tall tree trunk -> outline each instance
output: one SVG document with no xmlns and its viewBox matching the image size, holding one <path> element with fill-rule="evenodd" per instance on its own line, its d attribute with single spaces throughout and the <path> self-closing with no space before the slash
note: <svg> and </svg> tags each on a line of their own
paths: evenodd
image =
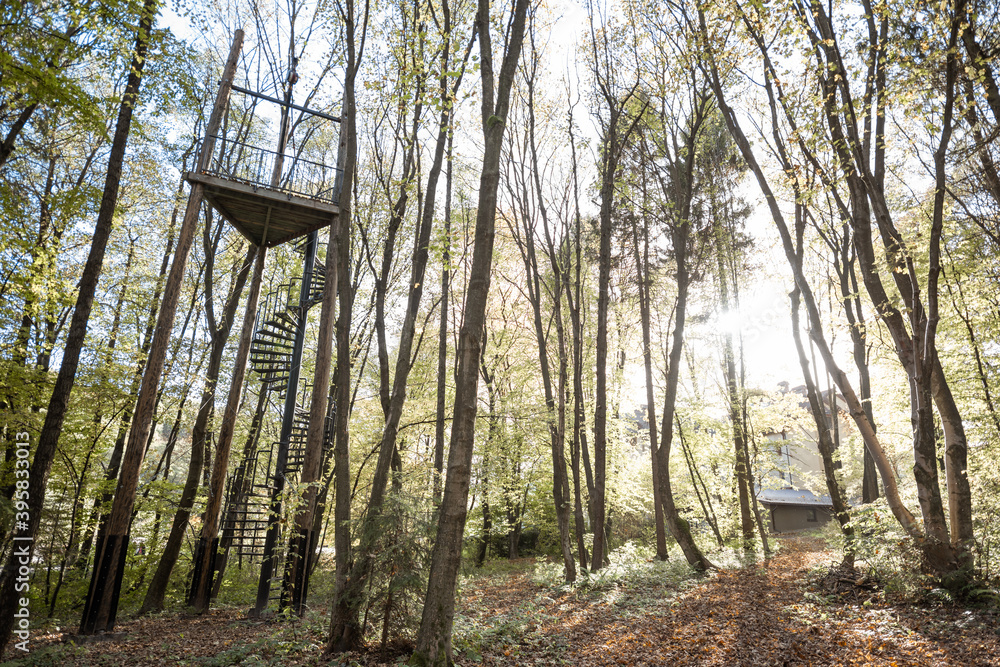
<svg viewBox="0 0 1000 667">
<path fill-rule="evenodd" d="M 723 349 L 724 369 L 726 380 L 726 395 L 735 453 L 738 491 L 741 522 L 741 536 L 743 548 L 747 550 L 754 548 L 754 523 L 751 508 L 753 485 L 751 474 L 749 450 L 747 442 L 746 427 L 743 421 L 741 390 L 735 362 L 732 333 L 728 330 L 723 333 Z M 724 314 L 729 314 L 731 308 L 726 268 L 721 250 L 721 233 L 716 223 L 716 234 L 718 243 L 719 293 Z"/>
<path fill-rule="evenodd" d="M 435 432 L 435 439 L 433 461 L 433 503 L 436 511 L 439 507 L 441 500 L 444 454 L 446 407 L 446 372 L 448 352 L 448 320 L 450 304 L 451 217 L 453 175 L 453 135 L 449 134 L 448 138 L 446 184 L 442 263 L 440 318 L 438 345 Z"/>
<path fill-rule="evenodd" d="M 656 425 L 655 398 L 655 389 L 653 381 L 651 336 L 650 291 L 652 284 L 650 274 L 649 251 L 649 219 L 643 215 L 643 244 L 640 252 L 637 216 L 633 216 L 631 228 L 633 258 L 635 263 L 642 333 L 644 376 L 646 388 L 647 414 L 652 472 L 654 515 L 657 559 L 668 560 L 665 523 L 663 515 L 659 476 L 658 431 Z M 645 208 L 647 195 L 647 182 L 643 177 L 642 184 L 643 207 Z"/>
<path fill-rule="evenodd" d="M 601 177 L 599 227 L 599 271 L 598 288 L 594 414 L 594 486 L 591 500 L 593 507 L 593 546 L 591 566 L 593 571 L 601 570 L 605 561 L 605 523 L 606 513 L 605 490 L 607 435 L 607 403 L 608 309 L 610 282 L 612 225 L 611 216 L 614 198 L 618 153 L 618 115 L 613 112 L 603 142 Z"/>
<path fill-rule="evenodd" d="M 594 414 L 594 484 L 591 498 L 594 541 L 591 566 L 596 572 L 606 561 L 606 505 L 605 500 L 608 402 L 609 398 L 607 371 L 608 343 L 608 311 L 610 292 L 612 213 L 615 204 L 616 184 L 622 151 L 643 112 L 636 114 L 627 128 L 621 126 L 628 120 L 627 109 L 633 101 L 639 83 L 637 79 L 629 90 L 622 90 L 617 81 L 619 75 L 612 60 L 608 34 L 613 30 L 610 25 L 599 26 L 595 25 L 596 13 L 592 7 L 590 29 L 591 69 L 597 93 L 608 119 L 602 122 L 600 142 L 600 204 L 599 217 L 598 288 Z"/>
<path fill-rule="evenodd" d="M 422 618 L 415 651 L 410 663 L 443 667 L 451 662 L 451 635 L 455 602 L 455 590 L 460 562 L 471 472 L 477 404 L 478 370 L 489 288 L 494 241 L 500 157 L 509 106 L 510 94 L 523 40 L 528 4 L 527 0 L 516 0 L 505 37 L 504 54 L 498 82 L 494 80 L 490 4 L 488 0 L 479 0 L 476 22 L 480 46 L 480 69 L 482 84 L 482 127 L 484 135 L 484 153 L 480 183 L 473 257 L 463 323 L 459 338 L 456 395 L 447 473 Z"/>
<path fill-rule="evenodd" d="M 573 472 L 575 533 L 581 570 L 587 571 L 589 557 L 584 538 L 586 531 L 582 503 L 580 463 L 586 455 L 585 430 L 585 411 L 583 399 L 583 325 L 580 312 L 582 296 L 582 223 L 579 205 L 579 188 L 578 169 L 573 128 L 573 112 L 571 107 L 568 113 L 568 130 L 572 160 L 574 211 L 572 230 L 573 244 L 567 243 L 564 281 L 567 285 L 567 305 L 569 310 L 573 353 L 573 430 L 571 438 L 571 463 Z M 592 497 L 590 484 L 588 484 L 588 498 Z M 573 274 L 570 280 L 571 265 Z"/>
<path fill-rule="evenodd" d="M 565 427 L 565 409 L 564 398 L 565 358 L 560 356 L 560 383 L 554 390 L 545 327 L 542 317 L 542 289 L 535 245 L 535 232 L 532 211 L 526 210 L 530 185 L 522 181 L 519 185 L 522 190 L 523 209 L 520 216 L 520 231 L 513 224 L 524 266 L 532 312 L 546 407 L 553 471 L 553 498 L 564 565 L 564 575 L 567 582 L 575 582 L 576 572 L 570 537 L 570 496 L 564 445 Z M 542 227 L 548 238 L 548 253 L 555 283 L 549 291 L 552 299 L 552 316 L 556 323 L 559 347 L 559 352 L 563 351 L 562 302 L 563 282 L 549 231 L 550 225 L 541 182 L 541 167 L 538 159 L 535 132 L 534 94 L 539 56 L 535 48 L 533 19 L 528 29 L 531 47 L 531 57 L 526 80 L 527 95 L 528 131 L 532 184 Z M 516 557 L 516 537 L 511 549 L 511 559 Z"/>
<path fill-rule="evenodd" d="M 350 566 L 352 554 L 349 425 L 351 402 L 351 367 L 352 351 L 351 328 L 354 287 L 351 281 L 351 238 L 353 222 L 353 186 L 358 153 L 355 81 L 362 60 L 367 31 L 369 3 L 365 0 L 362 16 L 357 16 L 354 0 L 345 0 L 344 5 L 338 5 L 344 26 L 347 56 L 344 86 L 340 144 L 338 159 L 343 176 L 339 195 L 338 232 L 331 241 L 329 252 L 337 254 L 339 311 L 335 329 L 337 356 L 333 382 L 336 389 L 336 412 L 333 456 L 335 495 L 334 519 L 335 531 L 335 577 L 330 632 L 326 648 L 326 654 L 341 650 L 344 641 L 350 646 L 355 643 L 356 620 L 348 593 Z M 344 637 L 347 630 L 353 634 Z"/>
<path fill-rule="evenodd" d="M 48 477 L 55 454 L 80 358 L 108 240 L 112 231 L 125 152 L 154 20 L 159 8 L 158 0 L 146 0 L 142 6 L 134 49 L 108 162 L 106 181 L 89 252 L 80 281 L 78 295 L 60 367 L 27 481 L 27 515 L 17 528 L 14 535 L 16 546 L 9 557 L 0 578 L 0 656 L 5 649 L 13 628 L 15 606 L 20 598 L 15 593 L 15 572 L 21 563 L 30 563 L 40 522 Z"/>
<path fill-rule="evenodd" d="M 178 238 L 177 248 L 165 288 L 156 328 L 136 407 L 135 418 L 122 464 L 122 470 L 108 522 L 107 534 L 97 549 L 93 574 L 80 628 L 82 635 L 113 630 L 117 609 L 117 601 L 123 575 L 130 525 L 140 469 L 144 456 L 154 410 L 154 406 L 188 255 L 191 247 L 202 199 L 203 185 L 193 184 Z M 220 124 L 232 83 L 243 36 L 242 30 L 237 30 L 208 126 L 198 166 L 200 171 L 213 154 L 214 144 L 212 137 Z M 146 0 L 154 5 L 156 0 Z"/>
</svg>

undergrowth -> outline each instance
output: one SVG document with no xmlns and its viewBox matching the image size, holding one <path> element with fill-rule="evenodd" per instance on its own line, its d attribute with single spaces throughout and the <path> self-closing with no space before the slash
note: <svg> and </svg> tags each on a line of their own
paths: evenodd
<svg viewBox="0 0 1000 667">
<path fill-rule="evenodd" d="M 676 545 L 668 554 L 669 560 L 661 561 L 656 558 L 655 549 L 630 541 L 610 553 L 608 565 L 595 572 L 579 571 L 575 582 L 566 583 L 562 563 L 542 556 L 534 561 L 493 561 L 464 575 L 462 586 L 470 588 L 480 580 L 522 574 L 537 589 L 534 595 L 502 613 L 495 610 L 465 609 L 455 617 L 453 647 L 468 662 L 477 663 L 488 653 L 516 663 L 522 654 L 559 661 L 568 648 L 559 636 L 541 632 L 540 628 L 549 626 L 574 606 L 595 604 L 612 606 L 620 618 L 648 614 L 654 608 L 675 605 L 680 594 L 704 576 L 689 566 Z M 721 568 L 737 568 L 755 566 L 760 555 L 727 548 L 708 555 Z"/>
<path fill-rule="evenodd" d="M 877 597 L 886 602 L 903 602 L 929 604 L 969 604 L 996 607 L 1000 598 L 997 588 L 975 577 L 960 586 L 952 586 L 923 571 L 920 551 L 913 539 L 906 534 L 892 515 L 883 498 L 875 502 L 855 509 L 851 516 L 855 537 L 854 543 L 856 571 L 877 585 Z M 836 523 L 832 521 L 822 529 L 821 534 L 831 548 L 842 551 L 845 547 L 843 538 Z"/>
<path fill-rule="evenodd" d="M 687 564 L 678 550 L 671 554 L 669 561 L 656 560 L 654 549 L 630 541 L 610 553 L 608 565 L 596 571 L 583 571 L 579 573 L 576 581 L 572 583 L 565 582 L 562 562 L 549 562 L 545 559 L 539 559 L 530 577 L 533 584 L 559 592 L 573 592 L 577 593 L 600 592 L 620 588 L 640 590 L 655 587 L 680 590 L 699 574 Z"/>
</svg>

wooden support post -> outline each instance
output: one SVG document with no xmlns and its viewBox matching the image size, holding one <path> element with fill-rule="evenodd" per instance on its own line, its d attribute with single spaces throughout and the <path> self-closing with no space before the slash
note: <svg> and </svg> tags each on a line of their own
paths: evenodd
<svg viewBox="0 0 1000 667">
<path fill-rule="evenodd" d="M 216 455 L 211 477 L 207 505 L 200 539 L 196 549 L 196 559 L 193 578 L 188 602 L 199 612 L 206 610 L 210 602 L 213 575 L 217 569 L 216 562 L 220 516 L 233 436 L 242 397 L 248 357 L 253 337 L 256 314 L 267 251 L 265 244 L 257 247 L 256 262 L 243 320 L 240 340 L 233 371 L 227 403 L 220 428 Z"/>
<path fill-rule="evenodd" d="M 164 290 L 156 328 L 138 398 L 133 422 L 107 527 L 106 536 L 98 547 L 89 590 L 80 627 L 81 635 L 113 630 L 128 544 L 128 537 L 140 470 L 154 413 L 155 403 L 189 253 L 192 243 L 202 201 L 204 187 L 193 183 L 177 242 L 174 258 Z M 242 30 L 237 30 L 235 35 L 203 142 L 197 171 L 202 171 L 209 165 L 214 149 L 214 138 L 226 109 L 244 36 Z"/>
</svg>

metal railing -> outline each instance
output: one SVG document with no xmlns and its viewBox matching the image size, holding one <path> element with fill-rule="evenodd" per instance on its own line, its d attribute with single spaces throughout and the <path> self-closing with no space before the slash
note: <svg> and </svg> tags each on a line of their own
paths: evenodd
<svg viewBox="0 0 1000 667">
<path fill-rule="evenodd" d="M 282 192 L 338 204 L 343 170 L 299 157 L 286 156 L 277 188 L 271 186 L 273 169 L 277 155 L 275 151 L 232 140 L 222 136 L 214 136 L 215 145 L 205 173 L 222 178 Z"/>
</svg>

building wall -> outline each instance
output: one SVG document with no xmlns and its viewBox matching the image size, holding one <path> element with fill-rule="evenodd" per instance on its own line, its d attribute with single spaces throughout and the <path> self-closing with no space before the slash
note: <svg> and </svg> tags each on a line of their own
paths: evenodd
<svg viewBox="0 0 1000 667">
<path fill-rule="evenodd" d="M 766 435 L 770 449 L 770 469 L 767 473 L 767 477 L 779 481 L 771 485 L 775 488 L 787 487 L 806 488 L 820 496 L 829 493 L 825 483 L 823 462 L 818 447 L 818 436 L 815 429 L 809 429 L 799 426 L 788 430 L 784 433 L 770 433 Z M 839 430 L 841 443 L 854 433 L 852 424 L 841 415 Z M 843 452 L 835 452 L 834 459 L 841 457 Z"/>
<path fill-rule="evenodd" d="M 771 517 L 770 526 L 772 531 L 778 533 L 805 530 L 821 527 L 833 517 L 830 508 L 810 506 L 782 505 L 768 505 Z M 814 516 L 815 522 L 811 520 Z"/>
</svg>

